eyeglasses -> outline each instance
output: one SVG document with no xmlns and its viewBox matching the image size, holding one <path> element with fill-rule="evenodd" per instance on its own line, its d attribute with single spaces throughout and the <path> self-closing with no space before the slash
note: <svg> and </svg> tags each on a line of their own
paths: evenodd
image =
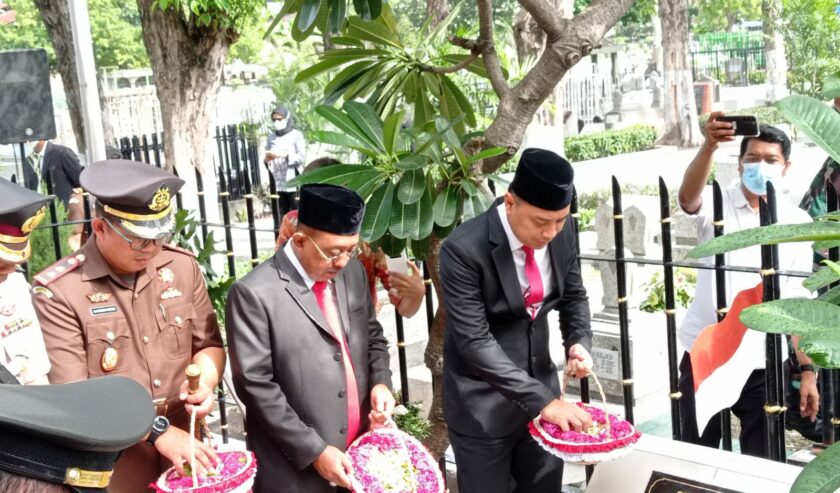
<svg viewBox="0 0 840 493">
<path fill-rule="evenodd" d="M 157 247 L 161 246 L 162 244 L 170 241 L 172 237 L 171 233 L 164 237 L 155 239 L 136 238 L 129 238 L 110 222 L 106 217 L 101 218 L 107 223 L 114 232 L 130 245 L 131 250 L 136 251 L 142 250 L 151 244 Z"/>
<path fill-rule="evenodd" d="M 333 264 L 342 260 L 349 260 L 350 258 L 354 258 L 361 254 L 362 250 L 358 246 L 354 247 L 351 251 L 347 252 L 343 252 L 337 255 L 331 256 L 326 255 L 326 254 L 308 234 L 302 233 L 315 247 L 323 259 L 328 262 Z"/>
</svg>

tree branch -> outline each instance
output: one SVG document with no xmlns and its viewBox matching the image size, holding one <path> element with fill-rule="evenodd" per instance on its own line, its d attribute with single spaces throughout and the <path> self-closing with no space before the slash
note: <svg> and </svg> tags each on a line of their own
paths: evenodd
<svg viewBox="0 0 840 493">
<path fill-rule="evenodd" d="M 479 39 L 481 52 L 488 74 L 492 87 L 500 99 L 502 98 L 509 92 L 510 88 L 505 79 L 495 46 L 493 35 L 493 22 L 492 0 L 477 0 L 480 30 Z"/>
<path fill-rule="evenodd" d="M 455 73 L 465 68 L 480 57 L 480 53 L 476 51 L 470 54 L 468 57 L 457 64 L 449 67 L 443 67 L 420 64 L 420 70 L 424 71 L 441 74 Z"/>
<path fill-rule="evenodd" d="M 537 24 L 547 35 L 547 44 L 559 38 L 564 29 L 564 21 L 557 10 L 544 0 L 519 0 L 521 7 L 528 12 Z"/>
</svg>

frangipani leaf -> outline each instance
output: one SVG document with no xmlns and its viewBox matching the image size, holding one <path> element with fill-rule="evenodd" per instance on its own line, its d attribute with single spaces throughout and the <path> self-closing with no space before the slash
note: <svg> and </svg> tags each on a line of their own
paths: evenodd
<svg viewBox="0 0 840 493">
<path fill-rule="evenodd" d="M 811 97 L 799 95 L 791 95 L 777 102 L 776 105 L 786 118 L 830 155 L 835 161 L 840 162 L 840 115 L 834 109 Z"/>
<path fill-rule="evenodd" d="M 840 488 L 840 467 L 837 466 L 840 462 L 840 443 L 835 443 L 821 453 L 803 469 L 792 485 L 790 493 L 833 493 L 836 489 Z"/>
<path fill-rule="evenodd" d="M 813 292 L 821 288 L 829 285 L 836 281 L 840 280 L 840 273 L 836 272 L 830 267 L 824 267 L 803 281 L 803 286 L 810 291 Z"/>
<path fill-rule="evenodd" d="M 361 227 L 361 239 L 370 243 L 381 238 L 387 230 L 391 216 L 391 209 L 393 201 L 394 189 L 394 184 L 389 181 L 386 185 L 381 187 L 374 192 L 367 203 L 364 216 Z"/>
<path fill-rule="evenodd" d="M 756 245 L 781 243 L 786 242 L 815 241 L 840 239 L 840 224 L 825 221 L 799 224 L 778 224 L 738 231 L 713 239 L 690 250 L 687 255 L 694 258 L 705 257 Z"/>
</svg>

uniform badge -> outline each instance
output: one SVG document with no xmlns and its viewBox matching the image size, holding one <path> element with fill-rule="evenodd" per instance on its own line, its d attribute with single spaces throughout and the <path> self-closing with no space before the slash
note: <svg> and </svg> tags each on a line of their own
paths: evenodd
<svg viewBox="0 0 840 493">
<path fill-rule="evenodd" d="M 42 206 L 36 213 L 25 221 L 21 227 L 21 231 L 25 234 L 29 234 L 41 223 L 44 218 L 46 214 L 46 206 Z"/>
<path fill-rule="evenodd" d="M 117 307 L 114 305 L 105 306 L 92 308 L 90 310 L 91 315 L 96 316 L 110 313 L 114 313 L 118 311 Z"/>
<path fill-rule="evenodd" d="M 113 295 L 110 293 L 97 292 L 92 294 L 87 295 L 87 296 L 91 303 L 101 303 L 109 301 Z"/>
<path fill-rule="evenodd" d="M 53 298 L 53 294 L 48 288 L 41 286 L 36 286 L 32 288 L 32 293 L 38 295 L 42 295 L 49 299 Z"/>
<path fill-rule="evenodd" d="M 0 338 L 4 338 L 21 330 L 32 325 L 32 321 L 28 319 L 15 319 L 5 324 L 2 331 L 0 331 Z"/>
<path fill-rule="evenodd" d="M 149 209 L 155 212 L 160 212 L 164 210 L 170 206 L 171 198 L 171 194 L 169 188 L 164 186 L 157 190 L 148 205 Z"/>
<path fill-rule="evenodd" d="M 174 281 L 174 273 L 168 268 L 165 267 L 158 270 L 158 276 L 161 281 L 167 285 L 171 285 Z"/>
<path fill-rule="evenodd" d="M 0 305 L 0 315 L 5 316 L 10 316 L 14 314 L 16 310 L 16 305 L 12 303 L 8 303 L 10 304 Z"/>
<path fill-rule="evenodd" d="M 119 361 L 119 355 L 117 350 L 113 347 L 107 347 L 103 353 L 101 359 L 101 367 L 103 371 L 107 372 L 111 372 L 117 365 Z"/>
<path fill-rule="evenodd" d="M 161 294 L 160 299 L 164 300 L 169 299 L 176 298 L 182 296 L 182 294 L 180 291 L 173 287 L 169 287 Z"/>
</svg>

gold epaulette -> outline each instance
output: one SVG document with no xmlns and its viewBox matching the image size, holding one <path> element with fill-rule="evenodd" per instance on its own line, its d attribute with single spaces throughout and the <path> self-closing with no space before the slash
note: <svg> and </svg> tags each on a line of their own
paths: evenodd
<svg viewBox="0 0 840 493">
<path fill-rule="evenodd" d="M 84 263 L 86 257 L 81 253 L 77 253 L 63 258 L 41 272 L 34 276 L 34 280 L 41 285 L 46 286 L 70 272 L 76 269 Z"/>
</svg>

